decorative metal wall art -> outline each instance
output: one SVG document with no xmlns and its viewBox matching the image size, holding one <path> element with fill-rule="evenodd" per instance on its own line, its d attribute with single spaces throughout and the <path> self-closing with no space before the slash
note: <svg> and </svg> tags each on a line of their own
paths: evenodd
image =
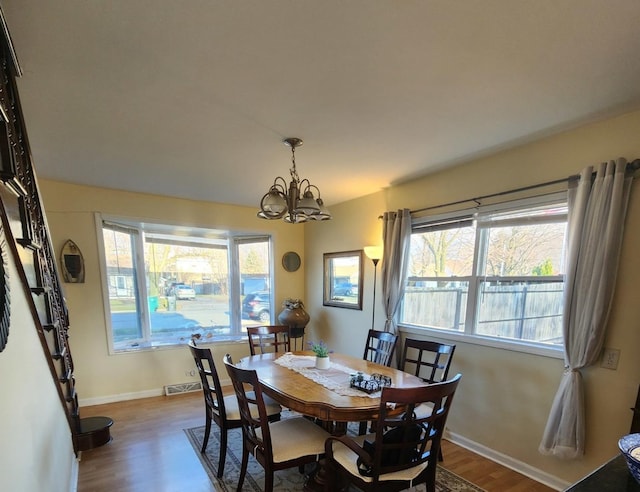
<svg viewBox="0 0 640 492">
<path fill-rule="evenodd" d="M 0 222 L 0 352 L 3 351 L 7 344 L 9 334 L 10 318 L 10 299 L 9 278 L 7 268 L 7 246 L 3 227 Z"/>
<path fill-rule="evenodd" d="M 81 252 L 77 245 L 71 240 L 67 240 L 63 246 L 60 257 L 60 263 L 65 282 L 70 283 L 84 283 L 85 279 L 85 275 L 84 260 Z"/>
</svg>

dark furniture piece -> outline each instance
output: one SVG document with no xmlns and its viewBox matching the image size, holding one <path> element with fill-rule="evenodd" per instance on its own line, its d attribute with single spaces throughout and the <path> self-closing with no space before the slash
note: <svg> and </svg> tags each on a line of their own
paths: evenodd
<svg viewBox="0 0 640 492">
<path fill-rule="evenodd" d="M 110 442 L 112 439 L 110 433 L 110 428 L 113 424 L 113 420 L 111 418 L 102 416 L 96 416 L 92 417 L 87 417 L 80 420 L 80 428 L 76 438 L 78 451 L 84 451 L 98 447 Z"/>
<path fill-rule="evenodd" d="M 230 355 L 226 354 L 224 361 L 225 365 L 232 382 L 239 406 L 243 439 L 243 451 L 241 467 L 237 490 L 241 492 L 247 469 L 249 455 L 252 454 L 265 470 L 265 492 L 271 492 L 273 488 L 274 471 L 316 462 L 324 451 L 324 443 L 330 434 L 312 421 L 303 417 L 288 418 L 274 423 L 269 422 L 261 387 L 256 371 L 249 369 L 243 369 L 233 365 Z M 257 412 L 251 410 L 252 405 L 257 407 Z"/>
<path fill-rule="evenodd" d="M 267 325 L 263 326 L 253 326 L 247 327 L 247 332 L 250 351 L 251 355 L 262 354 L 271 352 L 284 353 L 290 351 L 290 327 L 283 325 Z"/>
<path fill-rule="evenodd" d="M 640 492 L 640 485 L 631 474 L 623 455 L 619 454 L 606 463 L 589 475 L 565 490 L 565 492 Z"/>
<path fill-rule="evenodd" d="M 343 480 L 365 491 L 400 491 L 424 482 L 427 492 L 435 492 L 436 471 L 441 440 L 445 425 L 457 386 L 461 378 L 459 373 L 452 380 L 417 388 L 405 389 L 385 387 L 382 392 L 376 429 L 386 431 L 366 436 L 359 436 L 355 439 L 347 436 L 330 437 L 325 444 L 328 482 L 325 491 L 339 490 Z M 415 416 L 413 410 L 417 405 L 429 403 L 434 408 L 433 412 L 421 418 Z M 402 417 L 393 413 L 392 404 L 404 406 L 406 410 Z M 396 434 L 394 439 L 389 439 L 390 433 Z"/>
<path fill-rule="evenodd" d="M 197 347 L 194 341 L 189 341 L 189 347 L 201 379 L 205 405 L 205 431 L 201 453 L 205 453 L 207 447 L 211 429 L 211 421 L 215 422 L 220 427 L 220 447 L 218 469 L 217 474 L 218 478 L 223 477 L 226 455 L 228 429 L 239 428 L 241 424 L 237 400 L 234 394 L 224 397 L 220 381 L 210 349 Z M 280 416 L 281 406 L 270 399 L 267 408 L 267 414 L 271 420 L 278 420 Z"/>
<path fill-rule="evenodd" d="M 636 400 L 635 405 L 631 410 L 633 412 L 632 421 L 630 429 L 630 434 L 640 433 L 640 387 L 639 387 Z"/>
</svg>

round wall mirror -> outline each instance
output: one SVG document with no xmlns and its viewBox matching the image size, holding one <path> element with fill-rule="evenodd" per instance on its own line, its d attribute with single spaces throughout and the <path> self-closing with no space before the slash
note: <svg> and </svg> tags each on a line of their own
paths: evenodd
<svg viewBox="0 0 640 492">
<path fill-rule="evenodd" d="M 301 260 L 299 255 L 295 252 L 291 251 L 284 254 L 282 258 L 282 263 L 285 270 L 289 272 L 294 272 L 298 270 L 301 264 Z"/>
</svg>

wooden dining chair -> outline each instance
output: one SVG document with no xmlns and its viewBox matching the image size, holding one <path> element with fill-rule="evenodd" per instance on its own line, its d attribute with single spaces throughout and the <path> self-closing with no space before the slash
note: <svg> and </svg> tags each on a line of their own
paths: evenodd
<svg viewBox="0 0 640 492">
<path fill-rule="evenodd" d="M 241 427 L 241 422 L 237 399 L 235 394 L 224 396 L 214 361 L 210 349 L 198 347 L 193 340 L 189 342 L 190 350 L 195 362 L 201 380 L 205 405 L 205 432 L 201 452 L 205 454 L 210 435 L 211 427 L 211 422 L 215 422 L 220 429 L 220 448 L 217 475 L 219 479 L 223 476 L 226 456 L 228 430 Z M 270 420 L 280 420 L 281 406 L 274 401 L 269 399 L 266 405 L 266 412 Z"/>
<path fill-rule="evenodd" d="M 399 364 L 399 369 L 403 371 L 419 377 L 429 384 L 441 382 L 447 379 L 449 371 L 455 351 L 456 345 L 452 344 L 447 344 L 426 340 L 421 340 L 406 338 L 404 342 L 404 346 L 402 358 Z M 432 407 L 427 404 L 416 407 L 415 411 L 420 415 L 432 412 Z M 439 456 L 440 461 L 444 460 L 442 451 L 440 449 Z"/>
<path fill-rule="evenodd" d="M 397 342 L 397 335 L 389 332 L 381 331 L 370 329 L 368 334 L 364 351 L 363 359 L 382 365 L 389 367 L 391 363 Z"/>
<path fill-rule="evenodd" d="M 443 381 L 447 379 L 456 346 L 452 344 L 447 344 L 426 340 L 421 340 L 406 338 L 404 341 L 404 347 L 401 359 L 399 365 L 399 369 L 403 371 L 419 377 L 428 383 L 434 383 Z"/>
<path fill-rule="evenodd" d="M 290 327 L 282 325 L 266 325 L 264 326 L 253 326 L 247 327 L 247 332 L 250 351 L 251 355 L 273 352 L 290 352 Z"/>
<path fill-rule="evenodd" d="M 446 422 L 461 375 L 459 374 L 449 381 L 416 388 L 397 388 L 385 387 L 382 392 L 376 428 L 386 431 L 353 438 L 348 436 L 332 436 L 326 441 L 325 450 L 327 471 L 325 475 L 328 481 L 325 490 L 338 490 L 346 482 L 364 491 L 396 492 L 424 483 L 428 492 L 435 492 L 436 471 L 440 446 Z M 435 411 L 423 417 L 417 417 L 413 410 L 418 404 L 431 404 Z M 405 406 L 407 410 L 401 417 L 392 410 L 399 405 Z"/>
<path fill-rule="evenodd" d="M 382 365 L 389 367 L 390 366 L 397 342 L 397 335 L 387 332 L 370 329 L 367 338 L 364 351 L 363 359 Z M 361 421 L 359 424 L 359 435 L 364 435 L 367 431 L 368 421 Z"/>
<path fill-rule="evenodd" d="M 229 354 L 223 358 L 226 368 L 233 385 L 238 402 L 242 426 L 243 450 L 240 475 L 238 479 L 237 492 L 241 491 L 247 471 L 249 455 L 251 454 L 265 470 L 265 492 L 271 492 L 273 488 L 273 480 L 275 471 L 316 462 L 324 454 L 324 444 L 330 434 L 318 425 L 303 417 L 293 417 L 270 423 L 268 417 L 259 380 L 255 370 L 243 369 L 234 365 Z M 253 413 L 250 409 L 252 405 L 256 405 L 258 411 Z"/>
</svg>

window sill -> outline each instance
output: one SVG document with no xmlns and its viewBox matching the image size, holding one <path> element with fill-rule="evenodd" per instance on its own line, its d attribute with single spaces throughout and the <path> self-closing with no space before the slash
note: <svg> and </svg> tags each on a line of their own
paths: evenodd
<svg viewBox="0 0 640 492">
<path fill-rule="evenodd" d="M 177 343 L 154 344 L 142 342 L 135 346 L 131 346 L 114 348 L 110 348 L 109 355 L 118 355 L 152 351 L 182 349 L 188 344 L 188 340 Z M 246 335 L 237 337 L 217 337 L 214 339 L 202 339 L 197 341 L 198 346 L 208 345 L 241 344 L 247 344 L 247 339 Z"/>
<path fill-rule="evenodd" d="M 531 343 L 491 338 L 455 332 L 454 331 L 404 325 L 399 325 L 398 330 L 403 333 L 419 335 L 429 335 L 438 338 L 465 343 L 491 347 L 499 349 L 530 354 L 557 359 L 564 359 L 564 348 L 560 346 L 554 347 Z"/>
</svg>

